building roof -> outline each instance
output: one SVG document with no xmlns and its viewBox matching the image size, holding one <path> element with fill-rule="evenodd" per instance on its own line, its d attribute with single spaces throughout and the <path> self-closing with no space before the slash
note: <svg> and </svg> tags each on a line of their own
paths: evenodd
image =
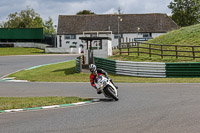
<svg viewBox="0 0 200 133">
<path fill-rule="evenodd" d="M 63 34 L 81 34 L 85 31 L 103 31 L 110 30 L 115 34 L 119 33 L 118 32 L 118 21 L 119 23 L 119 32 L 122 33 L 137 33 L 138 31 L 138 27 L 140 28 L 140 32 L 164 33 L 178 28 L 177 24 L 170 18 L 165 14 L 155 13 L 153 14 L 114 14 L 94 15 L 59 15 L 58 26 L 58 28 L 57 33 L 62 35 Z M 119 21 L 118 17 L 122 17 L 122 21 Z"/>
</svg>

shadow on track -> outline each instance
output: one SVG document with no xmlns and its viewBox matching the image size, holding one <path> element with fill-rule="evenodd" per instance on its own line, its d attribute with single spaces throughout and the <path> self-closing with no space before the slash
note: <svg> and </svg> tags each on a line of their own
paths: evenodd
<svg viewBox="0 0 200 133">
<path fill-rule="evenodd" d="M 96 102 L 114 102 L 115 100 L 107 98 L 93 98 L 93 100 L 91 101 Z"/>
</svg>

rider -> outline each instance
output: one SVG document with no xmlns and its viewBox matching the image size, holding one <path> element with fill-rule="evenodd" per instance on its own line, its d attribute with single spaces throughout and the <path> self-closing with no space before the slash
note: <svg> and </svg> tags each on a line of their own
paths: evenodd
<svg viewBox="0 0 200 133">
<path fill-rule="evenodd" d="M 90 63 L 89 68 L 91 73 L 90 78 L 91 85 L 97 90 L 97 94 L 101 94 L 102 92 L 95 86 L 94 82 L 96 78 L 96 76 L 98 76 L 104 74 L 107 79 L 108 77 L 107 71 L 106 73 L 105 71 L 101 69 L 97 69 L 96 66 L 97 65 L 91 64 Z M 111 80 L 110 80 L 116 88 L 117 90 L 118 88 L 118 87 L 114 85 L 113 81 Z"/>
</svg>

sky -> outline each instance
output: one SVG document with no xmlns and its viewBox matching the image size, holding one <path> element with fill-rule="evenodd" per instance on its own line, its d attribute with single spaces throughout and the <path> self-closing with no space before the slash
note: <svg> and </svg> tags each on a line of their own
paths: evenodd
<svg viewBox="0 0 200 133">
<path fill-rule="evenodd" d="M 58 25 L 58 16 L 61 15 L 74 15 L 78 12 L 84 10 L 89 10 L 95 13 L 96 14 L 110 14 L 117 13 L 119 8 L 120 8 L 122 13 L 125 14 L 133 14 L 154 13 L 165 13 L 169 15 L 171 14 L 171 10 L 167 7 L 172 0 L 1 0 L 0 3 L 0 23 L 5 22 L 9 14 L 17 12 L 19 13 L 22 10 L 26 10 L 27 6 L 34 9 L 36 13 L 40 14 L 40 16 L 44 19 L 42 20 L 47 20 L 49 16 L 53 19 L 54 25 Z"/>
</svg>

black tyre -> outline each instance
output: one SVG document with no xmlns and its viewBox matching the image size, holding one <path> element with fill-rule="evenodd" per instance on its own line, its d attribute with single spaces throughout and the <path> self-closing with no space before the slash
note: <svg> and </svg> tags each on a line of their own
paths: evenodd
<svg viewBox="0 0 200 133">
<path fill-rule="evenodd" d="M 113 98 L 115 101 L 118 101 L 119 99 L 117 95 L 116 96 L 115 92 L 112 87 L 108 86 L 107 86 L 104 90 L 106 94 Z"/>
</svg>

